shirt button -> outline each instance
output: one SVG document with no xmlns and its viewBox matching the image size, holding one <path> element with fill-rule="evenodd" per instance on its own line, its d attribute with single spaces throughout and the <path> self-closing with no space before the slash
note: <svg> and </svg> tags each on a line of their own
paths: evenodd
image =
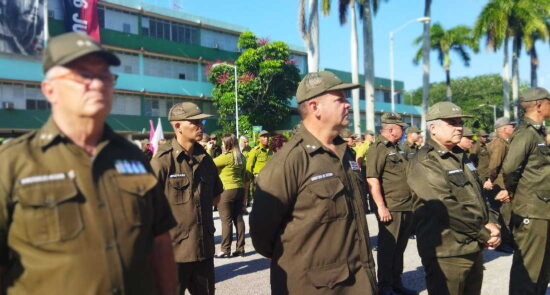
<svg viewBox="0 0 550 295">
<path fill-rule="evenodd" d="M 105 203 L 102 201 L 98 201 L 97 206 L 100 208 L 104 207 Z"/>
<path fill-rule="evenodd" d="M 115 294 L 121 294 L 120 289 L 115 287 L 115 288 L 112 289 L 112 293 Z"/>
<path fill-rule="evenodd" d="M 107 242 L 105 246 L 106 249 L 109 250 L 113 248 L 114 248 L 114 243 L 111 243 Z"/>
</svg>

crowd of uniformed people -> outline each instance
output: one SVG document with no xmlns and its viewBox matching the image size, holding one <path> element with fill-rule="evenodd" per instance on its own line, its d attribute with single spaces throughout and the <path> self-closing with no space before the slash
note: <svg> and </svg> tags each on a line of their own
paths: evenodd
<svg viewBox="0 0 550 295">
<path fill-rule="evenodd" d="M 209 117 L 193 102 L 176 103 L 167 115 L 176 137 L 159 146 L 154 155 L 148 155 L 113 131 L 104 121 L 111 109 L 116 78 L 108 69 L 121 63 L 116 56 L 85 35 L 70 33 L 52 38 L 44 51 L 42 92 L 52 106 L 52 116 L 42 128 L 10 141 L 0 148 L 0 294 L 185 294 L 215 294 L 214 259 L 246 255 L 244 215 L 252 203 L 249 221 L 251 241 L 257 252 L 271 260 L 270 276 L 271 294 L 418 294 L 402 283 L 403 255 L 410 238 L 415 238 L 429 294 L 480 294 L 483 278 L 483 249 L 514 253 L 511 271 L 503 270 L 510 277 L 509 294 L 545 294 L 550 277 L 550 130 L 542 123 L 550 117 L 550 95 L 545 88 L 528 88 L 519 99 L 524 115 L 519 123 L 504 117 L 495 121 L 495 136 L 490 142 L 487 130 L 474 131 L 462 124 L 469 115 L 452 102 L 438 102 L 428 109 L 425 141 L 421 130 L 403 122 L 397 113 L 383 113 L 378 137 L 372 130 L 358 136 L 348 130 L 350 107 L 344 92 L 360 85 L 343 82 L 329 71 L 308 73 L 299 84 L 295 98 L 302 120 L 290 139 L 278 134 L 273 140 L 267 130 L 258 133 L 258 145 L 251 147 L 246 136 L 225 135 L 218 137 L 203 133 L 203 120 Z M 378 231 L 376 271 L 366 216 L 369 212 L 377 215 Z M 218 209 L 222 227 L 220 249 L 215 250 L 213 208 Z M 236 245 L 232 247 L 233 227 L 236 231 Z"/>
</svg>

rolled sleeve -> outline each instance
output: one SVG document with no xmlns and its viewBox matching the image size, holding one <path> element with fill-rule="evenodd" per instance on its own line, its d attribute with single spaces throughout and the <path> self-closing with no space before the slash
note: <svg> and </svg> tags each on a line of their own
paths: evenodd
<svg viewBox="0 0 550 295">
<path fill-rule="evenodd" d="M 385 161 L 385 153 L 382 152 L 380 145 L 374 145 L 369 148 L 367 152 L 366 175 L 367 178 L 380 178 L 384 169 Z"/>
</svg>

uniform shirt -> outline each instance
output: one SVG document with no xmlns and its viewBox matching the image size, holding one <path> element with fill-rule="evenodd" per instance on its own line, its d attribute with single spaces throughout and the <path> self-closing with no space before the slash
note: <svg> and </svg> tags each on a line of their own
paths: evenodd
<svg viewBox="0 0 550 295">
<path fill-rule="evenodd" d="M 174 138 L 168 143 L 160 147 L 158 152 L 152 160 L 151 165 L 159 180 L 163 185 L 165 194 L 178 225 L 170 231 L 176 262 L 180 263 L 200 261 L 212 258 L 214 254 L 214 226 L 212 213 L 213 199 L 224 190 L 215 165 L 212 159 L 200 144 L 195 143 L 191 157 Z"/>
<path fill-rule="evenodd" d="M 243 156 L 247 159 L 248 159 L 248 155 L 251 149 L 251 147 L 247 145 L 247 146 L 242 149 L 241 152 Z"/>
<path fill-rule="evenodd" d="M 337 151 L 337 155 L 323 146 L 305 127 L 301 127 L 289 142 L 283 146 L 261 172 L 257 181 L 252 212 L 250 216 L 250 233 L 254 247 L 261 255 L 271 258 L 271 285 L 273 294 L 302 293 L 307 294 L 332 294 L 337 291 L 329 289 L 348 278 L 350 274 L 364 268 L 374 284 L 374 267 L 365 215 L 363 198 L 364 192 L 360 171 L 345 142 L 338 136 L 334 141 Z M 357 290 L 343 294 L 372 294 L 370 290 Z"/>
<path fill-rule="evenodd" d="M 233 153 L 223 153 L 214 159 L 214 163 L 218 169 L 219 175 L 223 185 L 224 190 L 239 188 L 243 188 L 243 182 L 245 175 L 245 169 L 246 163 L 243 156 L 243 160 L 242 164 L 236 164 Z"/>
<path fill-rule="evenodd" d="M 470 159 L 474 165 L 477 169 L 478 174 L 483 182 L 488 179 L 489 160 L 489 153 L 487 145 L 488 144 L 477 141 L 474 147 L 476 147 L 474 152 L 472 153 L 470 148 Z"/>
<path fill-rule="evenodd" d="M 502 164 L 507 153 L 509 149 L 509 141 L 499 136 L 488 144 L 489 156 L 489 161 L 487 173 L 487 178 L 490 179 L 493 184 L 500 186 L 503 190 L 504 184 L 502 173 Z"/>
<path fill-rule="evenodd" d="M 495 211 L 489 211 L 484 199 L 481 195 L 481 183 L 474 166 L 457 146 L 450 151 L 428 138 L 425 145 L 409 163 L 407 181 L 414 193 L 414 217 L 417 224 L 416 230 L 418 250 L 420 255 L 424 257 L 448 257 L 470 254 L 483 250 L 483 244 L 490 239 L 490 231 L 484 227 L 490 220 L 495 221 L 497 217 Z"/>
<path fill-rule="evenodd" d="M 64 135 L 51 118 L 42 128 L 22 136 L 2 146 L 0 150 L 0 172 L 0 263 L 6 270 L 4 276 L 10 294 L 156 294 L 154 276 L 150 259 L 155 236 L 165 233 L 175 224 L 162 190 L 143 154 L 137 147 L 114 133 L 106 124 L 94 157 L 90 156 Z"/>
<path fill-rule="evenodd" d="M 259 173 L 273 155 L 273 151 L 268 148 L 260 144 L 251 149 L 248 155 L 246 169 L 250 174 L 255 175 L 259 174 Z"/>
<path fill-rule="evenodd" d="M 411 159 L 417 152 L 419 148 L 417 144 L 416 146 L 416 143 L 410 143 L 409 141 L 405 141 L 400 147 L 400 148 L 404 153 L 406 159 Z"/>
<path fill-rule="evenodd" d="M 503 166 L 504 180 L 507 190 L 513 194 L 512 208 L 513 212 L 518 215 L 529 218 L 550 219 L 550 149 L 545 140 L 546 134 L 543 126 L 529 118 L 525 117 L 519 127 L 515 130 L 510 143 L 510 149 L 504 161 Z"/>
<path fill-rule="evenodd" d="M 366 178 L 376 178 L 380 181 L 382 195 L 383 195 L 387 206 L 390 211 L 408 211 L 412 210 L 412 201 L 410 189 L 407 184 L 406 169 L 407 161 L 405 158 L 405 153 L 399 149 L 399 147 L 391 142 L 383 136 L 379 136 L 376 141 L 369 149 L 367 153 L 366 174 Z"/>
</svg>

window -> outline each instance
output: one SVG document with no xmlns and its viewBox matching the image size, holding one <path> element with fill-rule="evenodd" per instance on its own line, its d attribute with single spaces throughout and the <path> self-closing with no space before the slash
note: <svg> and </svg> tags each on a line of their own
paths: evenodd
<svg viewBox="0 0 550 295">
<path fill-rule="evenodd" d="M 102 6 L 98 6 L 97 9 L 98 23 L 100 28 L 105 28 L 105 8 Z"/>
<path fill-rule="evenodd" d="M 180 72 L 179 77 L 179 79 L 183 80 L 187 79 L 185 77 L 187 76 L 185 74 L 181 74 Z"/>
<path fill-rule="evenodd" d="M 190 62 L 172 59 L 163 58 L 150 56 L 146 56 L 143 60 L 144 72 L 145 75 L 152 76 L 175 79 L 180 79 L 184 80 L 197 81 L 198 79 L 198 64 L 195 62 Z"/>
<path fill-rule="evenodd" d="M 144 115 L 149 116 L 159 116 L 159 99 L 154 97 L 149 97 L 145 99 L 144 111 Z"/>
<path fill-rule="evenodd" d="M 28 99 L 26 101 L 26 109 L 29 110 L 49 110 L 51 109 L 51 105 L 46 100 Z"/>
<path fill-rule="evenodd" d="M 124 23 L 123 26 L 123 32 L 127 33 L 131 33 L 131 28 L 130 24 Z"/>
<path fill-rule="evenodd" d="M 121 62 L 121 65 L 117 67 L 112 67 L 112 71 L 116 73 L 120 73 L 137 74 L 139 73 L 139 57 L 137 54 L 128 52 L 116 51 L 115 52 L 116 54 L 119 58 Z"/>
<path fill-rule="evenodd" d="M 54 18 L 55 15 L 53 10 L 49 9 L 48 10 L 48 17 L 53 18 Z"/>
<path fill-rule="evenodd" d="M 198 44 L 198 28 L 180 23 L 165 20 L 156 18 L 142 18 L 142 34 L 150 37 L 188 44 Z"/>
<path fill-rule="evenodd" d="M 383 94 L 384 102 L 389 102 L 387 103 L 391 102 L 391 96 L 389 91 L 383 91 Z"/>
</svg>

